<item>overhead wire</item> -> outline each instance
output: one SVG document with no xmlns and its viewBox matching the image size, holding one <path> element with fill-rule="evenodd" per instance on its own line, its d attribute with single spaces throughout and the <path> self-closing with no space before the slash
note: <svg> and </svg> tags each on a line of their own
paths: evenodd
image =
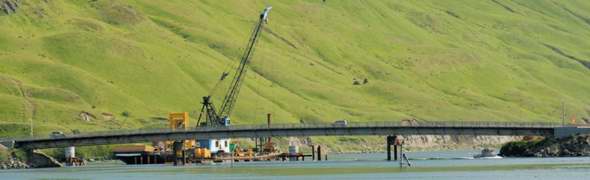
<svg viewBox="0 0 590 180">
<path fill-rule="evenodd" d="M 234 69 L 236 69 L 239 64 L 238 62 L 238 64 L 234 62 L 233 58 L 229 57 L 226 58 L 230 61 L 227 63 L 225 63 L 225 66 L 221 75 L 214 86 L 211 89 L 208 94 L 211 96 L 219 87 L 225 79 L 229 76 L 235 74 L 233 73 L 229 73 Z"/>
</svg>

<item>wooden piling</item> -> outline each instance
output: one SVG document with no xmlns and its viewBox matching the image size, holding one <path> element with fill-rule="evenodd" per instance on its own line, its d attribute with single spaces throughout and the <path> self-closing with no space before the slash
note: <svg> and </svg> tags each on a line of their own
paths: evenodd
<svg viewBox="0 0 590 180">
<path fill-rule="evenodd" d="M 312 153 L 311 151 L 312 157 L 312 161 L 315 161 L 316 160 L 315 155 L 316 157 L 315 150 L 315 146 L 313 145 L 311 145 L 311 149 Z"/>
<path fill-rule="evenodd" d="M 399 155 L 398 146 L 397 144 L 392 145 L 394 146 L 394 161 L 398 161 L 399 160 L 398 155 Z"/>
<path fill-rule="evenodd" d="M 387 157 L 387 161 L 391 161 L 392 160 L 391 155 L 391 148 L 393 140 L 393 136 L 387 136 L 386 139 L 386 149 Z M 397 157 L 395 154 L 393 155 Z"/>
</svg>

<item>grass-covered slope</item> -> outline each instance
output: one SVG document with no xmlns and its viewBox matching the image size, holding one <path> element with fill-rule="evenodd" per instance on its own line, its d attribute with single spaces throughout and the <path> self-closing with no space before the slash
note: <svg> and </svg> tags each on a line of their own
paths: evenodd
<svg viewBox="0 0 590 180">
<path fill-rule="evenodd" d="M 208 0 L 25 0 L 15 14 L 0 16 L 0 132 L 2 136 L 27 134 L 31 119 L 38 135 L 46 135 L 49 131 L 78 129 L 85 131 L 146 127 L 165 127 L 165 121 L 158 117 L 166 117 L 168 112 L 187 111 L 194 117 L 200 106 L 200 98 L 209 93 L 223 71 L 230 71 L 237 63 L 260 11 L 268 4 L 273 6 L 268 24 L 258 45 L 232 119 L 235 124 L 264 123 L 265 112 L 273 112 L 275 123 L 313 122 L 346 119 L 353 121 L 378 121 L 411 118 L 433 120 L 558 121 L 561 116 L 561 102 L 565 102 L 568 116 L 580 119 L 588 116 L 590 98 L 590 2 L 581 0 L 510 1 L 506 0 L 403 1 L 317 0 L 294 1 Z M 213 92 L 219 105 L 226 84 Z M 90 121 L 85 121 L 78 115 L 84 111 L 96 116 Z M 114 114 L 115 119 L 104 117 L 102 113 Z M 122 116 L 122 112 L 128 112 L 130 117 Z"/>
</svg>

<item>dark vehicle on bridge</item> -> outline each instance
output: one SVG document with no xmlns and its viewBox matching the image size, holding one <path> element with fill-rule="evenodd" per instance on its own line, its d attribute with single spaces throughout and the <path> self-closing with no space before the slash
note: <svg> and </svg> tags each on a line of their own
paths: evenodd
<svg viewBox="0 0 590 180">
<path fill-rule="evenodd" d="M 65 134 L 63 132 L 59 131 L 55 131 L 51 133 L 50 136 L 52 138 L 61 138 L 65 137 Z"/>
</svg>

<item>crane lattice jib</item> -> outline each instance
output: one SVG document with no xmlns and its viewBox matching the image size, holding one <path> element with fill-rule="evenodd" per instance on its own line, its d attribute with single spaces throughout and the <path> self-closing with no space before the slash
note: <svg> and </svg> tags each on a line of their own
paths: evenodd
<svg viewBox="0 0 590 180">
<path fill-rule="evenodd" d="M 244 77 L 247 71 L 247 65 L 253 55 L 255 48 L 254 48 L 260 36 L 260 34 L 264 25 L 267 20 L 269 11 L 270 11 L 271 7 L 267 7 L 261 14 L 258 22 L 254 28 L 247 46 L 241 59 L 238 67 L 237 67 L 229 89 L 225 96 L 219 112 L 219 117 L 222 118 L 229 116 L 235 104 L 243 82 Z"/>
</svg>

